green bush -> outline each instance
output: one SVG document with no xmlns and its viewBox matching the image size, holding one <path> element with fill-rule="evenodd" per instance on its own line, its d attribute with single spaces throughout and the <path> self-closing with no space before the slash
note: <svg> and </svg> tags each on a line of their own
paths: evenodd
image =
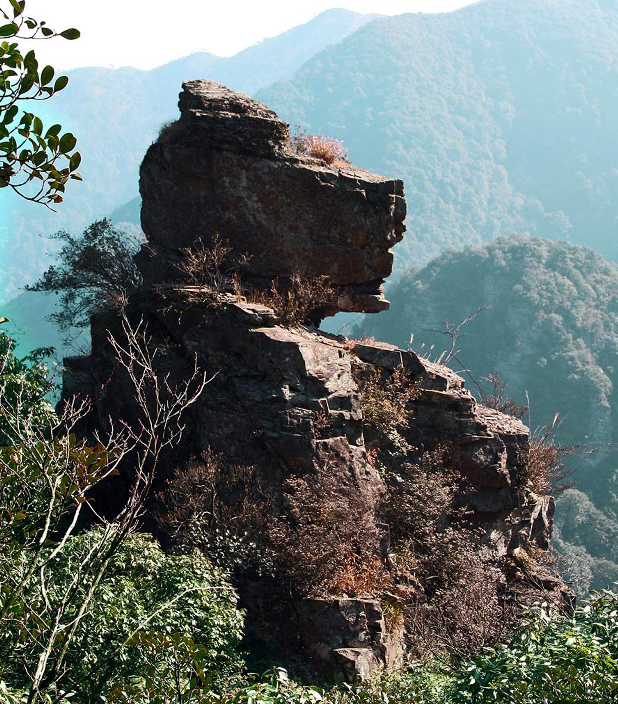
<svg viewBox="0 0 618 704">
<path fill-rule="evenodd" d="M 19 403 L 20 411 L 22 416 L 20 426 L 25 429 L 32 425 L 39 428 L 47 426 L 54 417 L 54 411 L 46 397 L 53 387 L 49 380 L 49 371 L 45 360 L 54 351 L 50 348 L 35 350 L 21 359 L 15 355 L 15 342 L 4 333 L 0 331 L 0 393 L 5 399 L 8 406 L 15 408 Z M 13 424 L 5 418 L 3 412 L 0 416 L 0 446 L 12 445 L 16 440 Z M 13 426 L 13 433 L 9 430 Z"/>
<path fill-rule="evenodd" d="M 127 686 L 133 689 L 155 684 L 160 691 L 162 682 L 173 683 L 176 679 L 173 670 L 180 653 L 193 667 L 198 660 L 201 673 L 216 671 L 220 678 L 236 670 L 239 662 L 238 646 L 242 633 L 243 617 L 237 606 L 237 596 L 220 571 L 213 567 L 205 557 L 196 552 L 190 555 L 166 555 L 153 538 L 144 534 L 133 534 L 116 550 L 90 604 L 89 612 L 71 642 L 65 661 L 62 688 L 78 693 L 80 702 L 99 701 L 113 689 Z M 26 594 L 33 601 L 43 598 L 64 606 L 66 590 L 72 588 L 75 573 L 87 562 L 86 557 L 100 539 L 98 527 L 69 540 L 65 548 L 50 565 L 45 596 L 37 583 Z M 4 678 L 18 686 L 28 686 L 28 678 L 24 671 L 36 666 L 40 649 L 31 628 L 21 628 L 14 618 L 3 655 Z M 70 603 L 77 610 L 83 599 L 79 593 Z"/>
<path fill-rule="evenodd" d="M 507 704 L 546 704 L 574 702 L 608 704 L 618 700 L 618 594 L 606 591 L 595 596 L 578 608 L 572 616 L 558 614 L 551 616 L 543 609 L 523 622 L 511 642 L 499 648 L 488 650 L 469 664 L 462 665 L 449 700 L 457 704 L 481 704 L 496 702 Z"/>
</svg>

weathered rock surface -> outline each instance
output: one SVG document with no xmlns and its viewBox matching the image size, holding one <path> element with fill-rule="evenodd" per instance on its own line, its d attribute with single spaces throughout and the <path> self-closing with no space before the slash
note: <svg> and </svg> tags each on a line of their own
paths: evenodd
<svg viewBox="0 0 618 704">
<path fill-rule="evenodd" d="M 406 210 L 402 182 L 361 171 L 349 164 L 329 165 L 317 159 L 293 154 L 288 144 L 289 126 L 262 104 L 212 81 L 185 82 L 180 100 L 181 117 L 149 148 L 141 168 L 142 226 L 151 247 L 155 247 L 158 255 L 154 260 L 145 250 L 139 262 L 148 284 L 179 278 L 174 266 L 182 248 L 191 247 L 199 237 L 209 244 L 215 233 L 230 244 L 236 256 L 247 254 L 250 258 L 243 270 L 243 280 L 269 288 L 272 280 L 284 285 L 295 273 L 307 278 L 327 276 L 338 293 L 326 315 L 342 310 L 374 312 L 388 308 L 380 287 L 393 268 L 391 248 L 403 237 Z"/>
<path fill-rule="evenodd" d="M 217 375 L 185 419 L 187 426 L 183 444 L 173 460 L 177 465 L 209 448 L 224 455 L 226 462 L 255 466 L 263 487 L 280 505 L 286 481 L 291 477 L 314 475 L 327 465 L 338 489 L 364 517 L 364 538 L 378 560 L 388 560 L 390 531 L 383 521 L 384 481 L 368 459 L 360 394 L 351 369 L 359 362 L 392 372 L 401 364 L 420 391 L 409 403 L 408 427 L 399 429 L 409 445 L 397 461 L 414 463 L 423 452 L 448 445 L 465 481 L 457 501 L 468 509 L 469 519 L 485 536 L 479 544 L 497 567 L 507 560 L 513 584 L 527 581 L 522 565 L 513 556 L 533 545 L 546 549 L 551 531 L 553 499 L 533 495 L 520 477 L 529 441 L 528 429 L 517 420 L 478 405 L 457 375 L 410 352 L 366 341 L 355 344 L 314 330 L 284 328 L 274 323 L 274 313 L 265 307 L 235 302 L 230 298 L 216 313 L 194 306 L 165 309 L 150 321 L 158 343 L 167 350 L 161 365 L 178 378 L 188 374 L 194 354 L 201 368 Z M 304 651 L 314 664 L 335 679 L 353 680 L 402 661 L 406 645 L 402 626 L 387 629 L 380 602 L 367 596 L 339 594 L 319 599 L 300 600 L 285 617 L 298 633 L 293 649 Z M 101 423 L 106 415 L 126 417 L 133 405 L 131 388 L 113 376 L 114 360 L 104 343 L 105 330 L 114 322 L 102 317 L 93 321 L 94 354 L 90 357 L 66 359 L 64 393 L 89 393 L 95 399 Z M 273 595 L 267 585 L 263 594 L 258 583 L 252 583 L 248 599 L 248 628 L 252 630 L 252 607 L 259 611 L 258 636 L 268 631 L 271 639 L 280 616 L 267 629 L 264 624 Z M 542 598 L 562 599 L 560 582 L 546 577 L 525 588 Z M 422 593 L 414 593 L 412 601 L 424 600 Z"/>
<path fill-rule="evenodd" d="M 346 579 L 332 582 L 326 593 L 293 594 L 257 574 L 237 584 L 248 610 L 248 630 L 263 640 L 283 643 L 335 679 L 352 680 L 403 662 L 408 641 L 400 614 L 407 605 L 431 607 L 431 591 L 411 574 L 399 577 L 390 554 L 392 527 L 386 524 L 387 487 L 374 459 L 376 451 L 383 453 L 389 470 L 416 463 L 426 453 L 448 447 L 448 471 L 456 473 L 458 487 L 453 506 L 477 532 L 478 545 L 504 599 L 525 592 L 527 598 L 565 600 L 563 584 L 532 565 L 528 553 L 549 546 L 554 500 L 532 494 L 524 476 L 530 433 L 518 420 L 478 405 L 458 375 L 411 352 L 370 340 L 351 341 L 306 327 L 283 325 L 276 311 L 264 305 L 249 303 L 240 295 L 219 292 L 200 299 L 195 290 L 172 285 L 172 263 L 199 235 L 207 239 L 216 231 L 230 242 L 232 256 L 253 255 L 244 275 L 252 282 L 284 279 L 298 272 L 306 276 L 328 275 L 340 292 L 336 309 L 375 310 L 384 305 L 379 286 L 391 269 L 390 247 L 402 236 L 405 209 L 400 182 L 290 155 L 286 142 L 289 128 L 265 106 L 208 81 L 185 84 L 180 103 L 182 116 L 149 150 L 142 167 L 143 223 L 153 253 L 137 257 L 145 275 L 145 288 L 128 309 L 137 317 L 146 316 L 152 341 L 160 350 L 157 368 L 173 382 L 190 375 L 194 362 L 213 378 L 198 401 L 186 412 L 184 439 L 162 466 L 159 481 L 210 449 L 222 457 L 225 466 L 250 466 L 262 494 L 269 499 L 270 521 L 294 519 L 287 490 L 290 480 L 308 480 L 327 474 L 324 508 L 335 496 L 355 534 L 341 532 L 344 552 L 365 557 L 366 565 L 351 564 Z M 104 426 L 109 418 L 129 418 L 138 413 L 130 384 L 119 371 L 107 339 L 107 329 L 119 335 L 118 315 L 110 313 L 92 319 L 92 355 L 65 360 L 63 395 L 86 394 L 95 399 L 90 428 Z M 369 409 L 356 375 L 359 369 L 375 373 L 386 385 L 403 370 L 406 385 L 415 391 L 402 395 L 406 415 L 391 427 L 399 441 L 371 431 L 367 421 Z M 378 574 L 373 581 L 364 577 L 372 570 Z M 99 505 L 113 499 L 113 490 Z M 444 528 L 453 517 L 444 515 Z"/>
</svg>

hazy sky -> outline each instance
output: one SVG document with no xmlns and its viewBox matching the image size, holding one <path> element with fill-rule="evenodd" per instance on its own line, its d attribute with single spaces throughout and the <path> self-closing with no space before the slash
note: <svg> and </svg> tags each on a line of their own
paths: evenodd
<svg viewBox="0 0 618 704">
<path fill-rule="evenodd" d="M 57 68 L 66 69 L 81 66 L 132 66 L 140 68 L 151 68 L 196 51 L 206 51 L 222 56 L 231 55 L 265 38 L 275 36 L 290 28 L 308 21 L 322 11 L 335 7 L 342 7 L 359 12 L 393 15 L 408 12 L 445 12 L 470 4 L 472 0 L 304 0 L 183 0 L 178 2 L 164 0 L 27 0 L 28 15 L 44 20 L 57 31 L 76 26 L 82 33 L 82 38 L 74 42 L 57 39 L 35 43 L 39 60 L 51 63 Z"/>
</svg>

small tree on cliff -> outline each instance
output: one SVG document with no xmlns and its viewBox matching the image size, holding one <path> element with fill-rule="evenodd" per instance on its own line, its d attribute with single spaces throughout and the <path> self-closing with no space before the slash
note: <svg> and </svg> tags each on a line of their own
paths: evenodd
<svg viewBox="0 0 618 704">
<path fill-rule="evenodd" d="M 26 290 L 54 293 L 60 296 L 60 306 L 50 317 L 67 339 L 73 329 L 82 330 L 89 325 L 91 315 L 102 310 L 128 295 L 141 285 L 141 276 L 132 258 L 142 241 L 117 228 L 106 218 L 89 225 L 79 237 L 64 231 L 58 232 L 50 237 L 61 242 L 62 246 L 57 256 L 59 263 L 50 266 L 35 284 L 26 286 Z"/>
</svg>

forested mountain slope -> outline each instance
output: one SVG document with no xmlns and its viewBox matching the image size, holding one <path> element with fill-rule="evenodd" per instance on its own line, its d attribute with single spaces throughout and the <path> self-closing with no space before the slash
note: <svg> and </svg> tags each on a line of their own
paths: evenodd
<svg viewBox="0 0 618 704">
<path fill-rule="evenodd" d="M 46 262 L 50 246 L 39 239 L 40 233 L 47 234 L 63 228 L 76 232 L 136 196 L 138 192 L 138 169 L 147 148 L 156 137 L 162 124 L 177 117 L 178 94 L 183 80 L 207 77 L 224 82 L 235 89 L 250 93 L 280 78 L 290 76 L 309 58 L 329 45 L 337 42 L 376 16 L 331 9 L 308 23 L 253 46 L 230 58 L 221 58 L 205 53 L 196 53 L 150 71 L 132 69 L 84 68 L 68 72 L 70 83 L 66 89 L 51 101 L 41 104 L 39 112 L 48 124 L 59 122 L 75 133 L 83 160 L 80 170 L 85 178 L 82 184 L 73 183 L 65 201 L 55 214 L 42 208 L 36 208 L 4 192 L 0 219 L 0 301 L 7 299 L 38 275 Z"/>
<path fill-rule="evenodd" d="M 537 238 L 514 237 L 443 254 L 422 268 L 413 269 L 388 291 L 392 309 L 376 316 L 366 316 L 356 330 L 405 347 L 413 334 L 413 347 L 435 358 L 451 344 L 443 321 L 455 326 L 482 307 L 488 306 L 462 328 L 456 346 L 462 367 L 469 370 L 487 393 L 491 387 L 480 379 L 495 372 L 506 382 L 508 395 L 523 405 L 530 401 L 530 420 L 533 428 L 551 423 L 556 412 L 564 417 L 557 434 L 563 444 L 580 443 L 603 447 L 618 441 L 618 267 L 586 248 Z M 612 451 L 572 458 L 572 464 L 580 468 L 575 477 L 578 486 L 564 495 L 559 503 L 557 523 L 566 553 L 575 558 L 582 582 L 600 588 L 618 579 L 618 456 Z M 468 378 L 468 386 L 479 395 L 475 382 Z M 457 371 L 461 369 L 457 361 L 451 361 Z"/>
<path fill-rule="evenodd" d="M 618 260 L 616 221 L 618 214 L 618 67 L 618 4 L 612 0 L 487 0 L 448 14 L 412 14 L 378 19 L 306 63 L 291 80 L 283 80 L 259 93 L 258 97 L 294 124 L 343 139 L 354 162 L 373 171 L 398 175 L 405 180 L 409 211 L 409 234 L 396 250 L 398 271 L 425 262 L 448 247 L 474 244 L 517 232 L 586 244 L 610 260 Z"/>
</svg>

